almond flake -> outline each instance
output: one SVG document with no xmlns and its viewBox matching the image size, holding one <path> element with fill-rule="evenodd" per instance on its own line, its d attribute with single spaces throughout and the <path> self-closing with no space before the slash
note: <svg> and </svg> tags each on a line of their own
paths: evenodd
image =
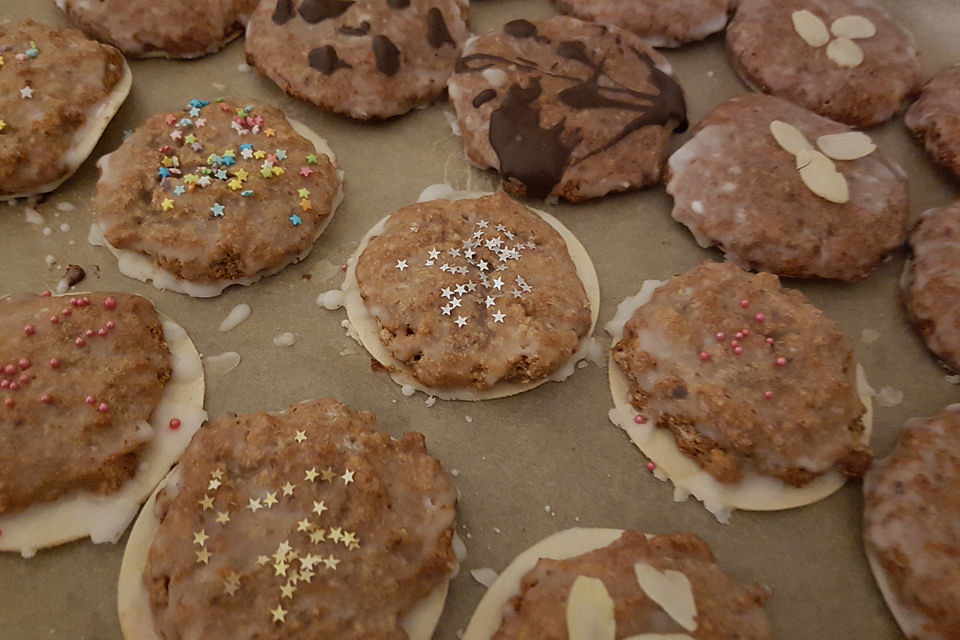
<svg viewBox="0 0 960 640">
<path fill-rule="evenodd" d="M 827 57 L 841 67 L 853 68 L 859 66 L 863 61 L 864 57 L 863 52 L 859 46 L 850 39 L 842 37 L 830 42 L 826 50 Z"/>
<path fill-rule="evenodd" d="M 801 179 L 812 193 L 831 202 L 841 204 L 849 201 L 849 194 L 847 182 L 843 175 L 837 171 L 836 167 L 832 160 L 818 151 L 805 151 L 797 155 L 797 164 Z"/>
<path fill-rule="evenodd" d="M 877 148 L 868 135 L 861 132 L 852 131 L 838 134 L 820 136 L 817 140 L 817 145 L 825 155 L 835 160 L 855 160 L 866 156 L 874 152 Z"/>
<path fill-rule="evenodd" d="M 569 640 L 616 640 L 616 621 L 614 615 L 614 603 L 602 581 L 598 579 L 584 576 L 580 576 L 574 581 L 569 594 L 566 613 Z"/>
<path fill-rule="evenodd" d="M 639 585 L 646 595 L 664 610 L 675 622 L 688 631 L 694 631 L 697 627 L 696 617 L 697 611 L 694 597 L 689 580 L 684 573 L 673 570 L 661 572 L 648 564 L 639 561 L 634 567 Z"/>
<path fill-rule="evenodd" d="M 812 146 L 798 129 L 787 123 L 779 120 L 775 120 L 770 123 L 769 128 L 771 133 L 779 145 L 785 150 L 795 156 L 802 149 L 812 149 Z"/>
<path fill-rule="evenodd" d="M 826 25 L 823 20 L 808 10 L 804 9 L 799 11 L 794 11 L 791 15 L 794 28 L 798 35 L 809 45 L 813 47 L 820 47 L 827 44 L 830 40 L 830 35 Z"/>
<path fill-rule="evenodd" d="M 834 36 L 843 38 L 854 39 L 860 39 L 873 37 L 876 33 L 876 27 L 870 20 L 865 17 L 857 15 L 850 15 L 839 18 L 833 22 L 830 29 Z"/>
</svg>

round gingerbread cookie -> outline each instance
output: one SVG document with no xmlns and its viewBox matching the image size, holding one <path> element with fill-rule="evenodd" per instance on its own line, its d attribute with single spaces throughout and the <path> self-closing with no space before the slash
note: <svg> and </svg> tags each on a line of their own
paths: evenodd
<svg viewBox="0 0 960 640">
<path fill-rule="evenodd" d="M 926 211 L 911 232 L 909 240 L 910 253 L 901 278 L 901 296 L 910 324 L 932 352 L 951 370 L 960 373 L 960 201 L 950 206 Z"/>
<path fill-rule="evenodd" d="M 258 0 L 205 0 L 201 5 L 189 0 L 55 0 L 58 7 L 63 11 L 85 32 L 98 40 L 112 44 L 131 57 L 148 57 L 195 58 L 215 52 L 243 32 L 247 20 Z"/>
<path fill-rule="evenodd" d="M 0 551 L 18 551 L 29 557 L 37 550 L 89 536 L 93 542 L 116 542 L 159 481 L 164 477 L 207 415 L 203 412 L 204 380 L 199 354 L 181 327 L 161 317 L 151 303 L 142 297 L 124 294 L 93 293 L 57 298 L 47 293 L 0 299 L 0 452 Z"/>
<path fill-rule="evenodd" d="M 124 58 L 115 48 L 92 41 L 79 31 L 54 27 L 28 21 L 0 23 L 0 201 L 52 191 L 74 174 L 93 149 L 110 121 L 128 95 L 133 78 Z"/>
<path fill-rule="evenodd" d="M 906 174 L 894 163 L 886 159 L 867 136 L 774 96 L 747 94 L 730 99 L 713 110 L 698 126 L 694 136 L 668 159 L 667 191 L 674 197 L 673 217 L 691 230 L 701 247 L 716 246 L 725 252 L 728 259 L 745 268 L 768 271 L 789 277 L 810 277 L 857 281 L 866 277 L 905 241 L 909 220 Z"/>
<path fill-rule="evenodd" d="M 894 21 L 875 0 L 741 0 L 727 29 L 726 38 L 731 62 L 743 80 L 753 89 L 781 97 L 829 118 L 858 127 L 866 127 L 886 121 L 897 113 L 904 99 L 919 91 L 921 80 L 919 60 L 913 36 Z"/>
<path fill-rule="evenodd" d="M 468 42 L 449 82 L 450 99 L 456 111 L 466 156 L 477 167 L 499 171 L 504 189 L 514 195 L 580 201 L 660 182 L 664 153 L 672 132 L 686 129 L 686 110 L 683 92 L 665 59 L 635 35 L 621 29 L 561 16 L 541 21 L 513 20 L 498 30 Z"/>
<path fill-rule="evenodd" d="M 118 599 L 120 624 L 125 640 L 250 637 L 265 640 L 305 638 L 429 640 L 442 611 L 449 581 L 457 574 L 458 560 L 454 551 L 456 490 L 450 476 L 426 450 L 423 435 L 410 432 L 398 440 L 377 429 L 373 414 L 353 411 L 331 398 L 297 404 L 285 412 L 226 415 L 198 432 L 178 464 L 142 511 L 127 544 L 120 573 Z"/>
<path fill-rule="evenodd" d="M 694 534 L 677 533 L 654 536 L 616 529 L 574 528 L 555 533 L 518 555 L 493 583 L 478 606 L 464 634 L 463 640 L 552 640 L 558 638 L 581 640 L 632 638 L 655 640 L 769 640 L 773 636 L 763 608 L 771 594 L 762 584 L 746 585 L 726 575 L 719 567 L 707 543 Z"/>
<path fill-rule="evenodd" d="M 692 494 L 723 522 L 733 509 L 772 510 L 801 506 L 821 499 L 837 490 L 847 478 L 862 477 L 873 458 L 868 444 L 871 421 L 869 388 L 855 363 L 849 339 L 798 291 L 781 288 L 777 276 L 767 273 L 751 274 L 729 263 L 704 263 L 695 270 L 672 277 L 668 282 L 646 281 L 638 294 L 622 302 L 607 328 L 614 341 L 609 372 L 615 408 L 609 416 L 652 461 L 658 479 L 670 479 L 681 493 Z"/>
<path fill-rule="evenodd" d="M 529 209 L 502 193 L 488 195 L 455 192 L 444 184 L 426 189 L 418 203 L 403 208 L 372 227 L 348 262 L 343 290 L 336 292 L 346 307 L 351 333 L 409 396 L 416 390 L 447 399 L 479 400 L 517 394 L 550 380 L 563 380 L 574 372 L 574 365 L 591 354 L 594 342 L 589 338 L 597 318 L 599 287 L 593 265 L 581 244 L 558 221 L 547 214 Z"/>
<path fill-rule="evenodd" d="M 905 117 L 905 124 L 918 139 L 936 162 L 960 177 L 960 64 L 947 69 L 936 76 L 923 88 L 920 98 L 911 106 Z"/>
<path fill-rule="evenodd" d="M 246 49 L 248 62 L 290 95 L 309 101 L 324 109 L 358 119 L 385 118 L 402 114 L 413 108 L 429 104 L 441 96 L 468 33 L 466 23 L 470 8 L 466 0 L 263 0 L 248 23 Z"/>
<path fill-rule="evenodd" d="M 154 286 L 200 297 L 216 296 L 232 284 L 248 285 L 308 255 L 342 199 L 341 176 L 331 150 L 321 138 L 298 122 L 289 121 L 279 109 L 261 103 L 231 99 L 211 102 L 194 99 L 183 110 L 152 116 L 115 151 L 97 162 L 101 173 L 94 202 L 94 220 L 90 234 L 91 243 L 105 245 L 118 256 L 121 272 L 133 278 L 153 281 Z"/>
<path fill-rule="evenodd" d="M 960 559 L 955 551 L 960 543 L 960 405 L 952 405 L 933 417 L 909 420 L 890 457 L 877 462 L 864 481 L 864 539 L 868 560 L 881 592 L 904 634 L 913 640 L 949 640 L 960 637 Z"/>
<path fill-rule="evenodd" d="M 678 47 L 684 44 L 700 40 L 723 30 L 736 3 L 732 0 L 673 0 L 667 3 L 660 0 L 552 0 L 559 10 L 585 20 L 614 25 L 636 33 L 648 44 L 655 47 Z"/>
</svg>

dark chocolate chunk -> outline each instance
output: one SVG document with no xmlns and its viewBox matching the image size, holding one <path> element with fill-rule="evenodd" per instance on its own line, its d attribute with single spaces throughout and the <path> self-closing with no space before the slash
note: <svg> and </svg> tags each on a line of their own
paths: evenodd
<svg viewBox="0 0 960 640">
<path fill-rule="evenodd" d="M 354 3 L 353 0 L 304 0 L 298 11 L 302 18 L 307 22 L 312 24 L 320 22 L 324 20 L 341 16 Z"/>
<path fill-rule="evenodd" d="M 455 47 L 455 42 L 450 34 L 441 12 L 438 8 L 434 7 L 428 11 L 427 18 L 427 40 L 431 47 L 437 49 L 447 43 Z"/>
<path fill-rule="evenodd" d="M 479 108 L 479 107 L 493 99 L 497 96 L 496 90 L 492 89 L 485 89 L 476 95 L 473 100 L 472 103 L 475 108 Z"/>
<path fill-rule="evenodd" d="M 410 4 L 410 0 L 387 0 L 387 3 L 390 8 L 399 10 L 407 8 Z"/>
<path fill-rule="evenodd" d="M 387 37 L 383 35 L 376 35 L 373 41 L 373 50 L 375 54 L 377 67 L 378 71 L 388 76 L 392 76 L 396 74 L 400 66 L 400 51 L 392 41 Z"/>
<path fill-rule="evenodd" d="M 319 71 L 325 75 L 330 75 L 340 68 L 351 68 L 350 64 L 340 60 L 333 46 L 327 45 L 311 50 L 308 55 L 309 63 L 311 67 Z"/>
<path fill-rule="evenodd" d="M 512 84 L 504 101 L 491 115 L 489 134 L 490 142 L 500 161 L 500 173 L 507 179 L 514 179 L 525 185 L 527 196 L 544 199 L 561 179 L 576 141 L 566 142 L 563 137 L 564 127 L 563 121 L 549 129 L 542 129 L 539 120 L 540 110 L 532 104 L 541 95 L 540 79 L 534 78 L 527 89 Z"/>
<path fill-rule="evenodd" d="M 371 27 L 369 22 L 363 21 L 358 27 L 342 26 L 337 29 L 339 33 L 350 36 L 362 36 L 368 34 Z"/>
<path fill-rule="evenodd" d="M 65 279 L 68 286 L 73 286 L 85 279 L 86 274 L 83 268 L 78 265 L 70 264 L 67 269 L 65 275 Z"/>
<path fill-rule="evenodd" d="M 278 0 L 272 17 L 273 22 L 278 25 L 282 25 L 289 21 L 293 14 L 293 0 Z"/>
<path fill-rule="evenodd" d="M 515 38 L 521 39 L 525 38 L 538 37 L 538 32 L 536 26 L 529 21 L 522 19 L 519 19 L 508 22 L 504 27 L 504 31 L 509 35 Z"/>
</svg>

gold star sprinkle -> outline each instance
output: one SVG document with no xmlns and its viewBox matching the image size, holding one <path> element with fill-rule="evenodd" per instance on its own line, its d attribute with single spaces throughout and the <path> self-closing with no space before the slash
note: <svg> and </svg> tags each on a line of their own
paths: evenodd
<svg viewBox="0 0 960 640">
<path fill-rule="evenodd" d="M 264 505 L 267 509 L 271 507 L 278 502 L 276 495 L 276 491 L 271 493 L 268 493 L 264 499 Z"/>
<path fill-rule="evenodd" d="M 275 558 L 284 558 L 289 551 L 291 551 L 291 547 L 288 540 L 285 540 L 278 545 L 276 553 L 274 555 Z"/>
<path fill-rule="evenodd" d="M 194 543 L 202 547 L 204 546 L 206 540 L 210 537 L 206 534 L 204 528 L 199 531 L 194 533 Z"/>
<path fill-rule="evenodd" d="M 325 501 L 322 500 L 318 502 L 316 501 L 313 502 L 313 512 L 320 516 L 328 509 L 325 505 Z"/>
<path fill-rule="evenodd" d="M 275 130 L 272 128 L 268 128 L 264 130 L 264 135 L 269 138 L 270 137 L 274 137 L 276 134 Z"/>
<path fill-rule="evenodd" d="M 261 504 L 259 499 L 250 498 L 248 508 L 255 514 L 259 509 L 263 508 Z"/>
<path fill-rule="evenodd" d="M 316 529 L 309 533 L 310 539 L 312 544 L 318 544 L 321 542 L 325 541 L 325 529 Z"/>
<path fill-rule="evenodd" d="M 352 550 L 354 550 L 359 547 L 359 540 L 355 533 L 349 532 L 345 532 L 340 541 L 344 544 L 344 546 Z"/>
<path fill-rule="evenodd" d="M 262 150 L 257 150 L 254 154 L 254 158 L 257 159 L 262 159 L 266 157 L 266 152 Z"/>
<path fill-rule="evenodd" d="M 301 569 L 299 576 L 300 581 L 309 583 L 314 575 L 315 575 L 315 571 L 309 570 Z"/>
<path fill-rule="evenodd" d="M 292 496 L 294 492 L 295 486 L 288 482 L 282 488 L 282 492 L 284 496 Z"/>
<path fill-rule="evenodd" d="M 207 495 L 205 495 L 203 499 L 201 499 L 198 503 L 204 511 L 213 509 L 213 498 Z"/>
<path fill-rule="evenodd" d="M 300 430 L 296 431 L 295 439 L 298 443 L 302 443 L 303 441 L 307 439 L 307 437 L 304 431 Z"/>
<path fill-rule="evenodd" d="M 336 477 L 336 473 L 332 469 L 331 467 L 326 467 L 322 473 L 322 477 L 323 481 L 328 482 L 332 481 Z"/>
<path fill-rule="evenodd" d="M 168 211 L 174 208 L 174 200 L 167 198 L 162 201 L 161 205 L 162 211 Z"/>
<path fill-rule="evenodd" d="M 286 576 L 286 572 L 289 566 L 284 560 L 280 560 L 274 563 L 275 572 L 275 576 Z"/>
<path fill-rule="evenodd" d="M 297 522 L 298 526 L 297 531 L 299 532 L 303 531 L 304 532 L 308 532 L 315 526 L 306 518 Z"/>
<path fill-rule="evenodd" d="M 235 191 L 239 190 L 243 188 L 242 182 L 238 179 L 234 178 L 228 182 L 228 186 Z"/>
<path fill-rule="evenodd" d="M 354 471 L 347 469 L 344 474 L 340 476 L 346 486 L 354 481 Z"/>
<path fill-rule="evenodd" d="M 248 176 L 249 176 L 248 172 L 241 168 L 234 173 L 235 177 L 242 182 L 247 180 Z"/>
<path fill-rule="evenodd" d="M 342 538 L 342 529 L 338 527 L 336 528 L 332 528 L 329 530 L 328 539 L 334 542 L 340 542 Z"/>
<path fill-rule="evenodd" d="M 224 581 L 224 593 L 231 596 L 235 594 L 240 585 L 240 574 L 236 572 L 232 572 Z"/>
<path fill-rule="evenodd" d="M 212 554 L 204 548 L 199 551 L 195 551 L 196 557 L 196 563 L 207 564 Z"/>
<path fill-rule="evenodd" d="M 217 468 L 215 471 L 211 472 L 211 478 L 214 479 L 218 480 L 222 480 L 223 476 L 223 472 L 221 469 Z"/>
<path fill-rule="evenodd" d="M 221 486 L 221 481 L 216 479 L 213 479 L 209 481 L 208 490 L 212 491 L 215 490 Z"/>
<path fill-rule="evenodd" d="M 277 622 L 284 623 L 287 611 L 282 608 L 280 604 L 275 609 L 270 611 L 273 617 L 272 621 Z"/>
<path fill-rule="evenodd" d="M 322 561 L 322 557 L 312 554 L 307 553 L 300 561 L 300 566 L 301 570 L 309 570 Z"/>
<path fill-rule="evenodd" d="M 312 469 L 307 470 L 305 474 L 305 480 L 311 482 L 315 481 L 316 477 L 319 475 L 315 468 L 310 468 Z"/>
<path fill-rule="evenodd" d="M 220 524 L 225 524 L 230 521 L 229 512 L 227 511 L 217 511 L 216 522 Z"/>
<path fill-rule="evenodd" d="M 281 593 L 281 599 L 286 598 L 293 599 L 293 594 L 296 589 L 297 588 L 289 583 L 280 587 Z"/>
<path fill-rule="evenodd" d="M 341 560 L 335 558 L 332 554 L 322 560 L 326 568 L 331 569 L 335 571 L 337 570 L 337 566 Z"/>
<path fill-rule="evenodd" d="M 269 557 L 264 555 L 259 555 L 257 558 L 256 564 L 260 566 L 265 565 L 269 562 Z"/>
</svg>

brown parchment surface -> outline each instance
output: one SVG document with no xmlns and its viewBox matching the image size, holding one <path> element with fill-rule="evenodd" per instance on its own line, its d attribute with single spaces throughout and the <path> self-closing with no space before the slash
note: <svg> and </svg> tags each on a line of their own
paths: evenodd
<svg viewBox="0 0 960 640">
<path fill-rule="evenodd" d="M 319 293 L 340 285 L 340 266 L 373 222 L 415 200 L 424 186 L 445 181 L 460 189 L 495 189 L 496 176 L 470 168 L 449 125 L 453 110 L 444 102 L 384 123 L 354 123 L 285 96 L 269 81 L 243 66 L 243 39 L 216 54 L 194 61 L 132 60 L 134 84 L 130 95 L 92 155 L 76 175 L 36 207 L 46 225 L 28 224 L 22 203 L 0 206 L 0 295 L 55 287 L 68 263 L 83 265 L 89 275 L 83 289 L 126 291 L 146 295 L 187 330 L 205 356 L 236 350 L 243 358 L 238 368 L 219 378 L 208 377 L 206 407 L 210 414 L 282 409 L 297 401 L 329 395 L 376 414 L 381 427 L 395 434 L 413 430 L 426 433 L 428 448 L 456 475 L 461 497 L 457 522 L 470 554 L 453 585 L 435 638 L 453 640 L 466 625 L 485 588 L 469 576 L 474 567 L 501 569 L 518 553 L 545 536 L 572 525 L 635 528 L 654 533 L 691 530 L 709 541 L 724 568 L 742 580 L 763 580 L 775 593 L 768 610 L 777 637 L 786 639 L 883 640 L 902 637 L 871 577 L 861 546 L 861 484 L 855 481 L 816 505 L 778 513 L 736 513 L 728 525 L 720 524 L 695 500 L 674 504 L 672 486 L 652 478 L 628 437 L 608 421 L 609 398 L 606 369 L 590 365 L 562 384 L 550 383 L 523 395 L 485 403 L 443 402 L 429 408 L 422 393 L 406 398 L 385 374 L 371 372 L 368 357 L 342 330 L 343 311 L 327 311 L 314 302 Z M 230 289 L 218 298 L 198 301 L 120 276 L 113 256 L 86 243 L 98 157 L 118 147 L 124 133 L 154 113 L 178 109 L 192 98 L 208 99 L 223 95 L 248 96 L 276 104 L 326 137 L 346 174 L 346 201 L 308 259 L 252 287 Z M 904 258 L 901 252 L 869 279 L 856 285 L 791 281 L 846 329 L 873 387 L 901 390 L 904 401 L 890 408 L 877 405 L 873 444 L 879 456 L 887 454 L 907 417 L 930 414 L 960 399 L 960 393 L 906 325 L 894 294 Z M 116 545 L 79 542 L 38 553 L 33 559 L 0 553 L 0 640 L 119 640 L 115 589 L 125 537 Z M 594 259 L 601 285 L 600 326 L 611 317 L 619 301 L 636 292 L 644 279 L 663 279 L 721 254 L 700 249 L 686 230 L 670 218 L 670 197 L 660 187 L 580 204 L 545 206 L 578 236 Z M 721 35 L 667 54 L 685 90 L 693 124 L 723 99 L 745 90 L 729 66 Z M 926 77 L 960 60 L 960 3 L 955 0 L 882 0 L 894 16 L 918 36 Z M 959 182 L 933 166 L 906 132 L 901 117 L 869 132 L 883 151 L 909 171 L 912 216 L 957 199 Z M 481 34 L 517 17 L 540 18 L 555 13 L 546 0 L 482 0 L 472 4 L 471 30 Z M 32 18 L 57 25 L 68 22 L 49 0 L 0 0 L 0 19 Z M 216 331 L 220 321 L 241 301 L 252 305 L 251 319 L 227 334 Z M 294 347 L 274 347 L 272 337 L 287 331 L 296 334 Z M 861 339 L 866 328 L 881 335 L 873 342 Z M 74 211 L 58 211 L 58 203 L 75 204 Z M 675 149 L 689 134 L 674 139 Z"/>
</svg>

